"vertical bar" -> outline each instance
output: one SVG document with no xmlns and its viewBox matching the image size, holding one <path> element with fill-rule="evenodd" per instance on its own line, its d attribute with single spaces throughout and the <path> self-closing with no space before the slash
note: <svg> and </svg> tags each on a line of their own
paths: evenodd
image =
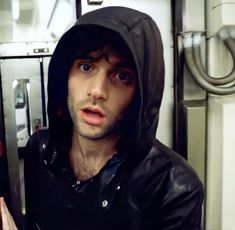
<svg viewBox="0 0 235 230">
<path fill-rule="evenodd" d="M 10 191 L 9 180 L 9 175 L 7 165 L 7 159 L 5 142 L 5 138 L 4 119 L 3 113 L 2 94 L 1 73 L 1 65 L 0 67 L 0 196 L 2 196 L 7 200 L 5 201 L 9 202 Z M 1 62 L 1 58 L 0 60 Z"/>
<path fill-rule="evenodd" d="M 39 58 L 40 67 L 40 71 L 41 85 L 41 90 L 42 106 L 42 121 L 43 127 L 46 127 L 47 126 L 46 107 L 45 95 L 44 80 L 43 62 L 43 58 Z"/>
<path fill-rule="evenodd" d="M 82 14 L 81 9 L 81 0 L 76 0 L 76 18 L 78 19 L 81 15 Z"/>
<path fill-rule="evenodd" d="M 185 130 L 182 127 L 184 123 L 182 115 L 182 106 L 181 102 L 183 99 L 183 77 L 182 79 L 183 73 L 183 55 L 180 54 L 180 50 L 178 46 L 178 34 L 182 31 L 183 9 L 183 5 L 182 0 L 171 0 L 172 14 L 173 36 L 174 47 L 176 47 L 174 50 L 174 116 L 173 143 L 173 149 L 178 152 L 184 157 L 186 158 L 185 143 L 185 136 L 183 132 Z"/>
</svg>

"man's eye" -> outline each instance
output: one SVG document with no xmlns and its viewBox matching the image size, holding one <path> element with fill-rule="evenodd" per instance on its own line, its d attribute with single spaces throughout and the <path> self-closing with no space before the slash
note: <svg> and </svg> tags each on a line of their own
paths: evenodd
<svg viewBox="0 0 235 230">
<path fill-rule="evenodd" d="M 86 64 L 81 64 L 80 67 L 81 70 L 85 72 L 91 71 L 92 67 L 91 64 L 85 63 Z"/>
<path fill-rule="evenodd" d="M 130 78 L 129 74 L 124 72 L 119 72 L 121 73 L 117 73 L 115 76 L 116 79 L 122 81 L 129 81 L 130 79 Z"/>
</svg>

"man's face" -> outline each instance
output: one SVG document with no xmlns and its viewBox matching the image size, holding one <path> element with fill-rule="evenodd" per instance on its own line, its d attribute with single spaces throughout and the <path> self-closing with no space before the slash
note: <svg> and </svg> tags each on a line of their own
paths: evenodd
<svg viewBox="0 0 235 230">
<path fill-rule="evenodd" d="M 70 70 L 68 78 L 68 106 L 75 130 L 77 134 L 86 138 L 96 140 L 104 138 L 113 135 L 119 135 L 120 122 L 125 114 L 134 96 L 137 83 L 136 74 L 133 68 L 128 65 L 128 60 L 124 57 L 113 52 L 109 53 L 108 57 L 104 56 L 95 59 L 91 57 L 96 55 L 97 51 L 93 51 L 88 57 L 80 59 L 75 59 Z"/>
</svg>

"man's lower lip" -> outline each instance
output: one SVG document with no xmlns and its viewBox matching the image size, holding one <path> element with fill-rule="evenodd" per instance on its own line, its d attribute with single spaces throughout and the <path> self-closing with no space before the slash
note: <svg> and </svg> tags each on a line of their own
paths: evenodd
<svg viewBox="0 0 235 230">
<path fill-rule="evenodd" d="M 102 116 L 98 116 L 100 115 L 90 113 L 83 111 L 81 111 L 81 115 L 83 120 L 87 123 L 91 125 L 97 125 L 95 126 L 102 125 L 104 121 L 104 117 Z"/>
</svg>

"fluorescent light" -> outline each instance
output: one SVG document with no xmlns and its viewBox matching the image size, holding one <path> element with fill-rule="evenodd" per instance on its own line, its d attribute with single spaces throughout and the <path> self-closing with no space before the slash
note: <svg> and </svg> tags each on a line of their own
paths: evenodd
<svg viewBox="0 0 235 230">
<path fill-rule="evenodd" d="M 20 12 L 19 5 L 19 0 L 12 0 L 12 17 L 14 20 L 18 20 Z"/>
</svg>

